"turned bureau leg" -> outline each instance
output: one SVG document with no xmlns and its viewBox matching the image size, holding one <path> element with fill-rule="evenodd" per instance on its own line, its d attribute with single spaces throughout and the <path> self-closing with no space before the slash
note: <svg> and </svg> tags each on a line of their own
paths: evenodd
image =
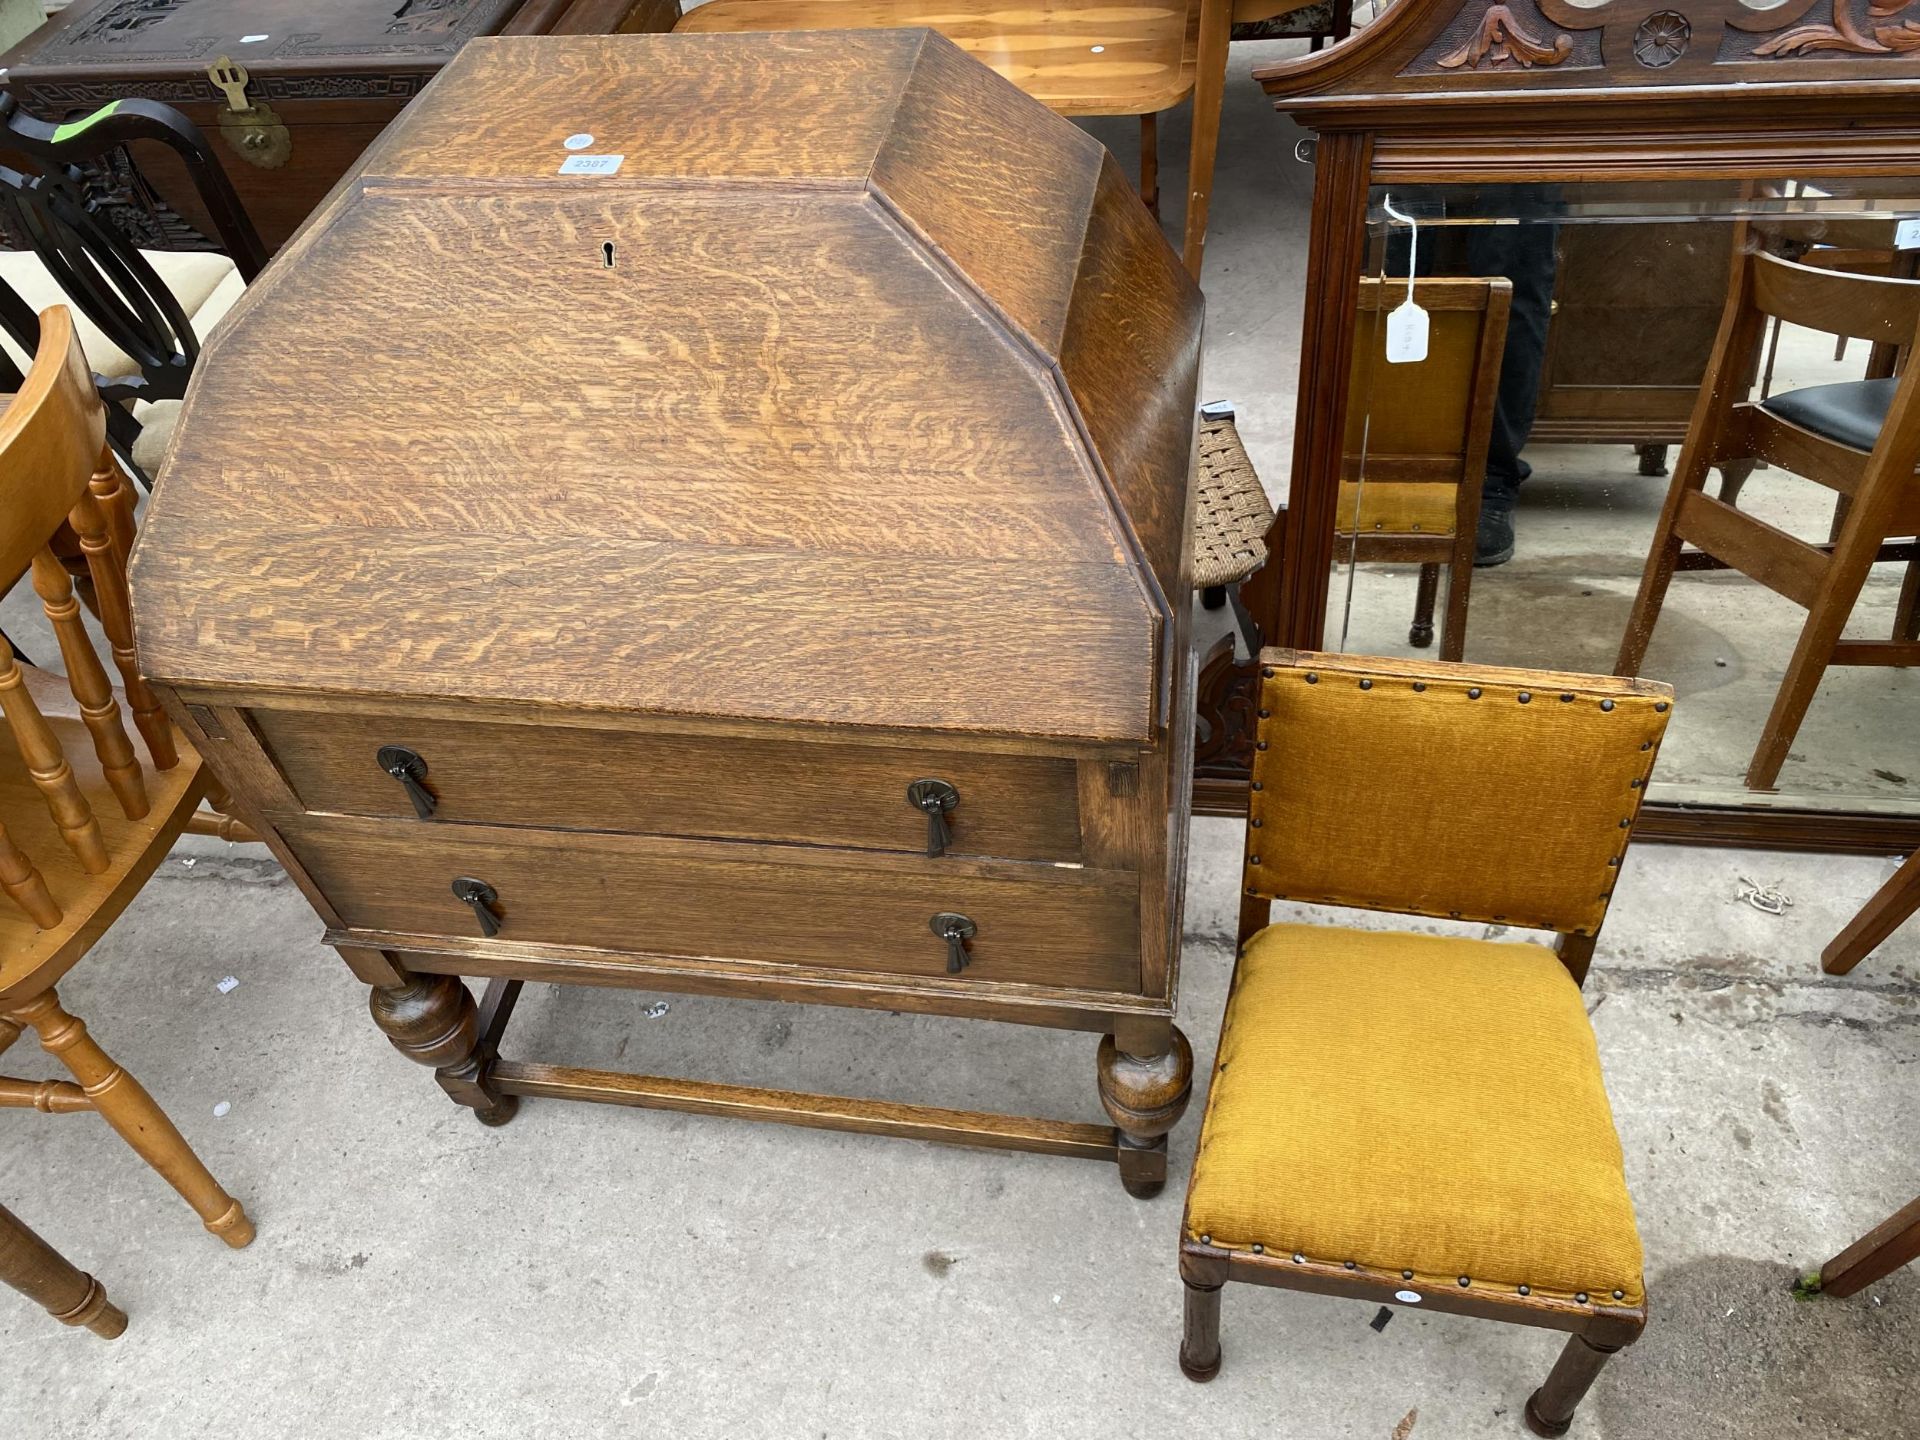
<svg viewBox="0 0 1920 1440">
<path fill-rule="evenodd" d="M 1118 1159 L 1123 1187 L 1136 1198 L 1151 1198 L 1163 1188 L 1167 1174 L 1167 1135 L 1183 1114 L 1191 1093 L 1192 1053 L 1185 1035 L 1169 1022 L 1161 1037 L 1163 1047 L 1151 1054 L 1135 1054 L 1121 1049 L 1111 1034 L 1101 1041 L 1097 1061 L 1098 1088 L 1104 1108 L 1120 1132 Z"/>
<path fill-rule="evenodd" d="M 403 984 L 371 989 L 368 1007 L 376 1024 L 402 1054 L 415 1061 L 435 1068 L 439 1084 L 454 1101 L 473 1110 L 481 1123 L 492 1126 L 504 1125 L 517 1111 L 518 1097 L 498 1094 L 488 1084 L 486 1059 L 480 1051 L 477 1012 L 472 996 L 458 977 L 435 974 L 413 974 L 402 971 Z"/>
</svg>

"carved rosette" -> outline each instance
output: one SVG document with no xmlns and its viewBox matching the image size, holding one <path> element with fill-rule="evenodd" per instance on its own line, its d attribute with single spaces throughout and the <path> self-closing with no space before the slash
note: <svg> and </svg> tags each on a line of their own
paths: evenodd
<svg viewBox="0 0 1920 1440">
<path fill-rule="evenodd" d="M 1691 39 L 1692 27 L 1686 16 L 1674 10 L 1663 10 L 1647 16 L 1635 30 L 1633 52 L 1640 65 L 1655 69 L 1670 65 L 1685 54 Z"/>
</svg>

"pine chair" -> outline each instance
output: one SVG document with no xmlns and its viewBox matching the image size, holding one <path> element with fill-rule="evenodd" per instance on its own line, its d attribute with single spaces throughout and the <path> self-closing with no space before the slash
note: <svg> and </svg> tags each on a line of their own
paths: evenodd
<svg viewBox="0 0 1920 1440">
<path fill-rule="evenodd" d="M 78 1269 L 10 1211 L 0 1205 L 0 1281 L 41 1305 L 61 1323 L 85 1327 L 105 1339 L 117 1338 L 126 1329 L 127 1315 L 108 1300 L 105 1292 L 94 1278 Z"/>
<path fill-rule="evenodd" d="M 1383 316 L 1406 299 L 1406 282 L 1371 278 L 1361 281 L 1341 490 L 1336 520 L 1336 557 L 1356 563 L 1414 563 L 1421 566 L 1409 642 L 1423 649 L 1434 641 L 1433 617 L 1441 569 L 1448 571 L 1447 598 L 1439 658 L 1452 661 L 1463 659 L 1481 494 L 1511 302 L 1512 282 L 1503 278 L 1433 278 L 1416 280 L 1413 298 L 1430 316 L 1428 357 L 1415 363 L 1390 363 L 1384 358 Z"/>
<path fill-rule="evenodd" d="M 106 931 L 158 866 L 213 783 L 200 758 L 174 728 L 136 668 L 125 572 L 135 526 L 131 493 L 105 444 L 103 407 L 66 309 L 56 306 L 38 316 L 41 345 L 19 393 L 0 418 L 0 594 L 29 574 L 61 647 L 67 681 L 22 662 L 0 644 L 0 702 L 14 745 L 0 745 L 0 887 L 11 901 L 0 901 L 0 1053 L 29 1028 L 74 1077 L 73 1082 L 0 1078 L 0 1107 L 99 1114 L 186 1199 L 211 1232 L 235 1248 L 249 1244 L 255 1231 L 241 1205 L 223 1190 L 148 1093 L 100 1048 L 84 1023 L 64 1010 L 54 987 Z M 87 631 L 69 573 L 49 543 L 70 524 L 91 572 L 101 622 L 125 691 L 114 691 Z M 152 763 L 147 773 L 121 720 L 123 699 Z"/>
<path fill-rule="evenodd" d="M 1645 681 L 1270 649 L 1263 653 L 1239 930 L 1241 940 L 1183 1220 L 1180 1266 L 1187 1297 L 1181 1368 L 1196 1381 L 1218 1373 L 1221 1287 L 1230 1279 L 1573 1332 L 1557 1364 L 1525 1409 L 1537 1434 L 1560 1435 L 1610 1353 L 1637 1340 L 1647 1317 L 1641 1250 L 1593 1035 L 1580 991 L 1671 706 L 1671 690 Z M 1558 947 L 1269 921 L 1276 899 L 1559 931 Z"/>
<path fill-rule="evenodd" d="M 1845 640 L 1842 634 L 1885 540 L 1920 533 L 1920 369 L 1907 365 L 1900 376 L 1817 385 L 1747 401 L 1744 358 L 1753 354 L 1770 317 L 1828 334 L 1894 347 L 1904 359 L 1920 330 L 1920 281 L 1856 274 L 1785 260 L 1758 250 L 1744 224 L 1737 229 L 1729 295 L 1715 347 L 1654 538 L 1614 672 L 1637 675 L 1686 542 L 1807 609 L 1808 613 L 1746 774 L 1750 789 L 1772 789 L 1828 665 L 1920 665 L 1913 594 L 1903 594 L 1889 640 Z M 1805 542 L 1703 491 L 1709 467 L 1758 458 L 1833 490 L 1847 503 L 1832 545 Z"/>
<path fill-rule="evenodd" d="M 675 33 L 715 33 L 925 27 L 936 30 L 1035 99 L 1064 116 L 1140 116 L 1142 198 L 1158 214 L 1157 115 L 1193 97 L 1188 189 L 1182 252 L 1187 270 L 1197 280 L 1201 271 L 1235 0 L 1174 0 L 1120 7 L 1097 0 L 1066 0 L 1026 9 L 983 0 L 742 0 L 710 0 L 686 11 Z"/>
</svg>

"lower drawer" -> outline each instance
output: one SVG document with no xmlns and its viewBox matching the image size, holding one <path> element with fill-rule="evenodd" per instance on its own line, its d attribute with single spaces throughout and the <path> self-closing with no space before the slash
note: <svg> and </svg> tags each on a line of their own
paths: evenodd
<svg viewBox="0 0 1920 1440">
<path fill-rule="evenodd" d="M 482 919 L 454 894 L 453 881 L 468 877 L 487 886 L 500 940 L 644 953 L 929 976 L 948 975 L 949 947 L 930 924 L 936 914 L 962 915 L 974 926 L 961 976 L 975 980 L 1135 992 L 1141 984 L 1138 876 L 1128 873 L 1043 865 L 986 864 L 779 847 L 474 827 L 448 828 L 339 817 L 309 817 L 283 827 L 284 837 L 347 927 L 359 930 L 483 939 Z"/>
</svg>

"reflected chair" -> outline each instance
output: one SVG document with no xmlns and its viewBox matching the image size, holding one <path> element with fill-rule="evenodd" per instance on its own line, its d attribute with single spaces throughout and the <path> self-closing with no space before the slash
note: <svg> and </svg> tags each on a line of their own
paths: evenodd
<svg viewBox="0 0 1920 1440">
<path fill-rule="evenodd" d="M 118 100 L 82 120 L 53 125 L 22 113 L 11 96 L 0 96 L 0 149 L 33 162 L 36 174 L 0 166 L 0 223 L 29 248 L 0 252 L 0 349 L 18 370 L 39 347 L 35 314 L 50 305 L 68 305 L 100 392 L 109 405 L 108 426 L 114 449 L 145 484 L 164 452 L 201 341 L 265 266 L 265 250 L 204 135 L 178 111 L 152 101 Z M 165 145 L 182 160 L 224 252 L 141 250 L 122 229 L 114 201 L 99 194 L 100 166 L 132 186 L 143 184 L 124 147 L 139 143 Z"/>
<path fill-rule="evenodd" d="M 103 1338 L 115 1339 L 126 1330 L 127 1315 L 109 1301 L 103 1288 L 90 1275 L 82 1272 L 4 1206 L 0 1206 L 0 1280 L 46 1309 L 56 1319 L 68 1325 L 84 1326 Z"/>
<path fill-rule="evenodd" d="M 1903 361 L 1920 327 L 1920 281 L 1856 274 L 1787 260 L 1759 251 L 1745 225 L 1737 229 L 1729 295 L 1708 372 L 1654 537 L 1615 668 L 1619 675 L 1637 675 L 1686 543 L 1807 609 L 1807 616 L 1750 763 L 1745 783 L 1754 790 L 1772 789 L 1828 665 L 1920 665 L 1920 636 L 1913 635 L 1913 595 L 1902 594 L 1890 640 L 1846 640 L 1842 634 L 1885 541 L 1920 533 L 1920 370 L 1904 365 L 1901 375 L 1806 387 L 1747 401 L 1742 358 L 1753 354 L 1769 318 L 1898 350 Z M 1835 491 L 1847 504 L 1837 534 L 1827 546 L 1804 541 L 1703 491 L 1708 468 L 1738 459 L 1759 459 Z M 1910 566 L 1906 588 L 1917 584 Z"/>
<path fill-rule="evenodd" d="M 100 1048 L 84 1023 L 63 1009 L 54 986 L 100 939 L 163 859 L 214 782 L 198 756 L 173 726 L 136 669 L 125 570 L 136 527 L 131 493 L 104 442 L 104 410 L 65 308 L 55 306 L 37 317 L 41 345 L 22 387 L 0 418 L 0 594 L 30 574 L 65 660 L 66 683 L 0 648 L 0 705 L 14 744 L 0 746 L 0 919 L 0 1053 L 29 1028 L 74 1077 L 71 1082 L 0 1077 L 0 1107 L 98 1114 L 185 1198 L 211 1232 L 235 1248 L 249 1244 L 255 1232 L 241 1205 L 224 1191 L 146 1090 Z M 111 687 L 65 568 L 49 543 L 67 525 L 77 536 L 93 580 L 101 624 L 125 689 Z M 144 767 L 121 719 L 128 709 L 152 765 Z"/>
<path fill-rule="evenodd" d="M 1405 282 L 1369 278 L 1361 282 L 1336 534 L 1335 556 L 1353 563 L 1415 563 L 1421 565 L 1409 642 L 1420 649 L 1431 645 L 1440 571 L 1447 570 L 1447 601 L 1439 657 L 1453 662 L 1463 658 L 1482 487 L 1513 289 L 1505 278 L 1433 278 L 1416 280 L 1413 297 L 1430 318 L 1429 353 L 1418 363 L 1387 362 L 1382 317 L 1406 299 Z"/>
<path fill-rule="evenodd" d="M 1197 280 L 1201 270 L 1235 0 L 1154 0 L 1147 4 L 1117 7 L 1099 0 L 1066 0 L 1033 9 L 1010 8 L 990 0 L 770 0 L 710 0 L 687 11 L 675 28 L 677 34 L 917 27 L 933 28 L 1049 108 L 1065 116 L 1139 116 L 1141 121 L 1141 195 L 1158 214 L 1157 116 L 1192 96 L 1193 112 L 1182 253 L 1187 269 Z M 1248 15 L 1273 13 L 1265 5 L 1249 5 Z"/>
<path fill-rule="evenodd" d="M 1848 973 L 1920 910 L 1920 851 L 1908 858 L 1823 951 L 1822 968 L 1826 973 L 1839 975 Z"/>
<path fill-rule="evenodd" d="M 1564 1434 L 1576 1406 L 1610 1354 L 1638 1339 L 1647 1317 L 1640 1242 L 1581 987 L 1671 709 L 1670 688 L 1639 680 L 1274 650 L 1263 651 L 1236 963 L 1183 1221 L 1179 1268 L 1187 1291 L 1181 1368 L 1196 1381 L 1218 1372 L 1221 1287 L 1240 1281 L 1572 1332 L 1556 1366 L 1525 1409 L 1537 1434 Z M 1558 931 L 1558 947 L 1318 924 L 1269 923 L 1275 899 Z"/>
</svg>

